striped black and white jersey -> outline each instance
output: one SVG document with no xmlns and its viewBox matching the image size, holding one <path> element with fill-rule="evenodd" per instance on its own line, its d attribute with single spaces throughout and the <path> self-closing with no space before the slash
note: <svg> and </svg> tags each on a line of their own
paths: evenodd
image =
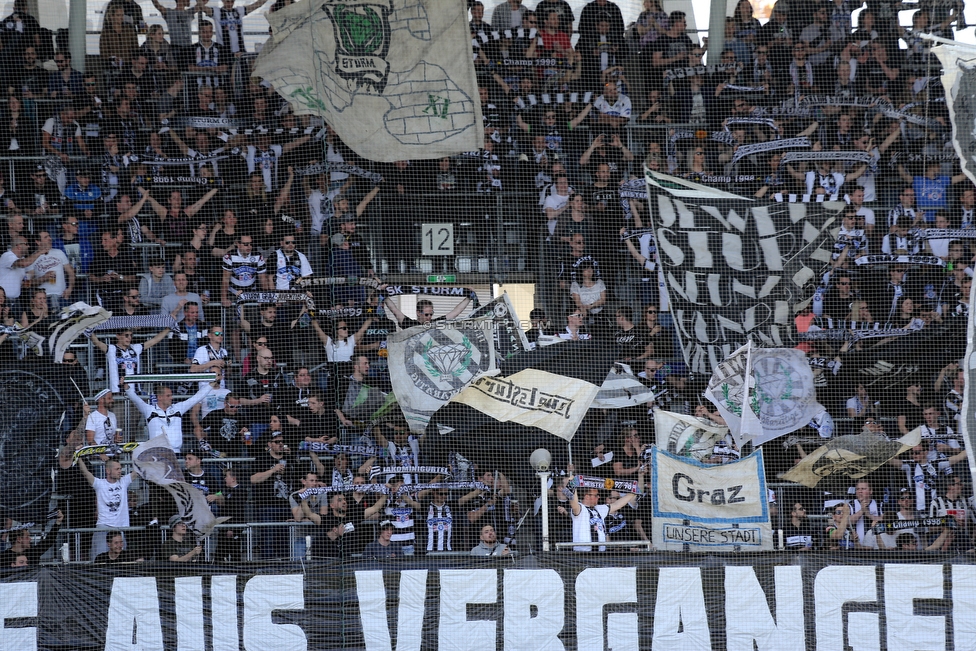
<svg viewBox="0 0 976 651">
<path fill-rule="evenodd" d="M 253 254 L 249 256 L 242 256 L 238 250 L 223 256 L 222 270 L 230 272 L 230 289 L 235 293 L 250 289 L 254 286 L 258 276 L 267 272 L 265 259 L 259 254 Z"/>
<path fill-rule="evenodd" d="M 446 502 L 440 505 L 430 502 L 427 509 L 426 521 L 427 529 L 427 551 L 453 551 L 451 544 L 453 521 L 452 509 Z"/>
</svg>

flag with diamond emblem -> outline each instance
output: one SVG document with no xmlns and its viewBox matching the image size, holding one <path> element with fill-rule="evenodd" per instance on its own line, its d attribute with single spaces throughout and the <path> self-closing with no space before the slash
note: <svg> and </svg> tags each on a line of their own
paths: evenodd
<svg viewBox="0 0 976 651">
<path fill-rule="evenodd" d="M 469 319 L 454 321 L 437 321 L 427 326 L 417 326 L 391 334 L 388 339 L 388 363 L 393 391 L 412 432 L 424 433 L 432 414 L 473 381 L 482 376 L 497 373 L 494 343 L 494 321 L 491 317 L 482 319 Z"/>
</svg>

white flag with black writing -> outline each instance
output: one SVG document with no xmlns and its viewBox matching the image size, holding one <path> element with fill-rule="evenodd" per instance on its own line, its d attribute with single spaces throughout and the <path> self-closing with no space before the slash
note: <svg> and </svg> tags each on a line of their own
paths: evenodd
<svg viewBox="0 0 976 651">
<path fill-rule="evenodd" d="M 594 384 L 575 378 L 532 369 L 527 369 L 506 377 L 481 377 L 454 397 L 451 401 L 463 403 L 502 422 L 513 422 L 538 428 L 570 441 L 599 390 Z"/>
</svg>

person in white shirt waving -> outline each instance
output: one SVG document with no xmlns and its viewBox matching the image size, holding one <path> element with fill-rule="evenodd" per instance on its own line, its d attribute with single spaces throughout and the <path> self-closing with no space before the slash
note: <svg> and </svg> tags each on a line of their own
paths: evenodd
<svg viewBox="0 0 976 651">
<path fill-rule="evenodd" d="M 637 493 L 631 493 L 609 505 L 605 504 L 599 504 L 600 498 L 599 488 L 584 488 L 582 498 L 579 497 L 579 489 L 574 489 L 570 502 L 572 511 L 573 537 L 573 543 L 605 542 L 607 538 L 606 518 L 637 499 Z M 586 545 L 573 547 L 574 551 L 586 552 L 593 551 L 593 547 Z M 644 473 L 642 469 L 638 475 L 638 486 L 644 486 Z M 598 551 L 606 551 L 606 546 L 600 545 Z"/>
<path fill-rule="evenodd" d="M 167 385 L 157 385 L 156 390 L 157 403 L 155 407 L 148 404 L 140 398 L 130 386 L 123 382 L 122 386 L 126 395 L 147 420 L 149 439 L 161 435 L 165 435 L 171 448 L 179 455 L 181 451 L 183 439 L 182 430 L 182 417 L 210 394 L 212 390 L 220 387 L 222 372 L 220 368 L 214 368 L 217 376 L 215 381 L 204 386 L 188 399 L 179 403 L 173 404 L 173 390 Z"/>
</svg>

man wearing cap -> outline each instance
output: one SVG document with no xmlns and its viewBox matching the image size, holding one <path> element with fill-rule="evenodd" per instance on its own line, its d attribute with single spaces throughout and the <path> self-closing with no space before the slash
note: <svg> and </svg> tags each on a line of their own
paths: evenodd
<svg viewBox="0 0 976 651">
<path fill-rule="evenodd" d="M 339 241 L 339 245 L 344 241 L 349 243 L 349 250 L 353 257 L 359 265 L 368 275 L 372 275 L 373 271 L 370 252 L 366 242 L 360 233 L 356 232 L 356 222 L 357 214 L 361 214 L 357 209 L 356 213 L 351 212 L 346 212 L 338 218 L 339 230 L 337 234 L 342 236 L 342 241 Z"/>
<path fill-rule="evenodd" d="M 121 443 L 121 433 L 118 429 L 117 416 L 111 409 L 114 401 L 114 395 L 110 389 L 103 389 L 93 398 L 97 408 L 89 413 L 85 426 L 87 443 L 91 445 L 107 445 L 113 443 Z"/>
<path fill-rule="evenodd" d="M 283 523 L 292 519 L 289 499 L 292 492 L 298 489 L 299 483 L 296 471 L 295 457 L 285 444 L 281 432 L 275 432 L 268 441 L 266 450 L 255 455 L 256 459 L 253 465 L 256 471 L 250 476 L 250 480 L 257 521 L 268 523 L 276 522 Z M 288 555 L 287 534 L 283 527 L 261 527 L 261 557 L 266 559 L 275 558 L 282 558 Z"/>
<path fill-rule="evenodd" d="M 91 183 L 92 175 L 86 168 L 80 168 L 75 171 L 75 183 L 68 184 L 65 188 L 64 193 L 65 198 L 69 203 L 67 214 L 87 222 L 97 217 L 96 208 L 101 202 L 102 190 L 96 185 Z"/>
<path fill-rule="evenodd" d="M 389 520 L 384 520 L 379 523 L 377 539 L 367 545 L 363 553 L 364 558 L 372 559 L 396 558 L 403 555 L 402 546 L 399 542 L 395 542 L 391 540 L 394 530 L 394 524 Z"/>
<path fill-rule="evenodd" d="M 917 519 L 919 514 L 914 510 L 914 495 L 910 488 L 903 487 L 898 490 L 897 497 L 897 505 L 898 509 L 895 513 L 893 518 L 887 514 L 883 521 L 889 522 L 893 519 L 900 521 L 913 520 Z M 895 549 L 900 546 L 896 540 L 903 532 L 913 535 L 916 534 L 914 528 L 906 528 L 895 531 L 882 533 L 878 537 L 879 547 L 883 549 Z"/>
<path fill-rule="evenodd" d="M 162 435 L 166 436 L 169 445 L 176 453 L 180 453 L 183 444 L 182 423 L 182 417 L 198 403 L 205 399 L 213 389 L 219 388 L 222 375 L 218 370 L 216 381 L 208 384 L 188 399 L 179 403 L 173 404 L 173 392 L 168 385 L 156 385 L 156 405 L 152 406 L 147 403 L 135 392 L 134 388 L 123 381 L 122 384 L 125 394 L 147 420 L 149 439 Z"/>
<path fill-rule="evenodd" d="M 179 514 L 172 516 L 169 522 L 171 529 L 171 537 L 163 544 L 159 556 L 161 560 L 167 560 L 171 562 L 193 562 L 204 551 L 199 544 L 194 545 L 191 541 L 187 540 L 188 527 Z"/>
<path fill-rule="evenodd" d="M 470 556 L 502 556 L 509 555 L 510 551 L 507 545 L 498 543 L 496 533 L 493 526 L 489 524 L 482 527 L 480 533 L 479 543 L 470 552 Z"/>
</svg>

